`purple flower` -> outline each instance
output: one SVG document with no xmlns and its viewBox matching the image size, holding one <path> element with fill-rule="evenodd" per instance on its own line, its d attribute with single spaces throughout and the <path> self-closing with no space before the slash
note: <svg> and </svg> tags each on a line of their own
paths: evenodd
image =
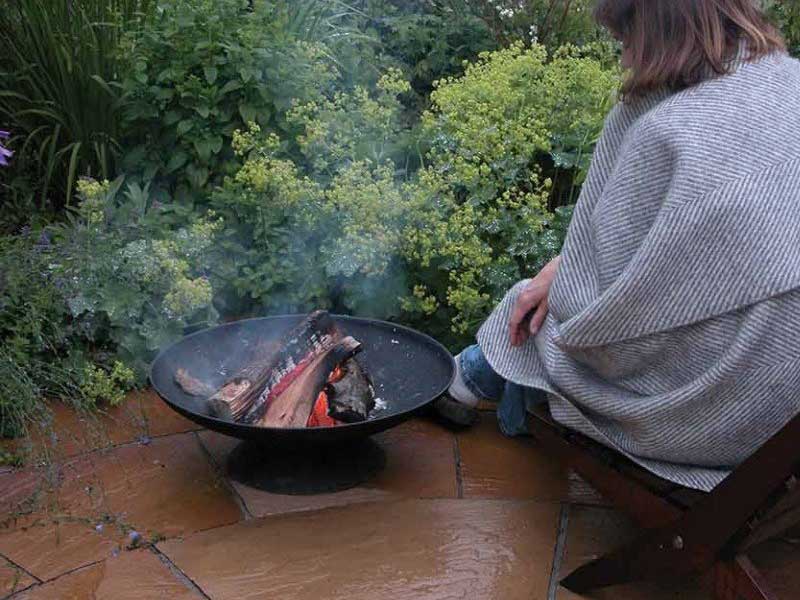
<svg viewBox="0 0 800 600">
<path fill-rule="evenodd" d="M 49 235 L 46 230 L 42 230 L 40 235 L 36 242 L 36 246 L 42 247 L 46 247 L 51 244 L 51 240 Z"/>
<path fill-rule="evenodd" d="M 13 156 L 13 152 L 9 150 L 0 143 L 0 166 L 8 166 L 8 159 Z M 6 140 L 10 138 L 10 133 L 4 130 L 0 130 L 0 140 Z"/>
</svg>

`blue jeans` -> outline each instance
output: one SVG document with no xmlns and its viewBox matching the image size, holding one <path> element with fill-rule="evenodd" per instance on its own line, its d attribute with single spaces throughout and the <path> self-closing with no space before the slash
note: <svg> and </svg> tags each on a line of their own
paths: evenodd
<svg viewBox="0 0 800 600">
<path fill-rule="evenodd" d="M 459 356 L 460 366 L 462 378 L 466 386 L 478 397 L 498 403 L 497 412 L 499 427 L 504 434 L 510 436 L 528 434 L 527 421 L 527 405 L 531 402 L 546 402 L 546 395 L 543 391 L 519 385 L 504 379 L 492 369 L 478 345 L 472 345 L 463 350 Z"/>
</svg>

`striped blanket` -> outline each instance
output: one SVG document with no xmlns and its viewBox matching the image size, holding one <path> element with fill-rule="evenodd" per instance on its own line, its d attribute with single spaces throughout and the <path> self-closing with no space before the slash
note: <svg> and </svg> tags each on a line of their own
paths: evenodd
<svg viewBox="0 0 800 600">
<path fill-rule="evenodd" d="M 479 331 L 478 342 L 492 367 L 507 380 L 547 391 L 555 420 L 619 451 L 661 477 L 708 492 L 800 409 L 800 63 L 781 53 L 754 62 L 738 61 L 733 72 L 674 94 L 657 94 L 634 102 L 618 104 L 608 118 L 566 240 L 560 267 L 549 296 L 550 312 L 540 332 L 520 348 L 509 345 L 506 323 L 523 282 L 510 291 Z"/>
</svg>

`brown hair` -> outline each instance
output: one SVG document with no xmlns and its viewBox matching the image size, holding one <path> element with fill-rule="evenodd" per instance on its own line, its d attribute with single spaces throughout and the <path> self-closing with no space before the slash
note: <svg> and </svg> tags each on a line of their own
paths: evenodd
<svg viewBox="0 0 800 600">
<path fill-rule="evenodd" d="M 595 11 L 597 21 L 625 44 L 631 63 L 631 71 L 622 88 L 623 98 L 633 98 L 662 87 L 675 91 L 687 88 L 715 74 L 728 73 L 730 59 L 736 58 L 741 42 L 745 42 L 748 53 L 744 59 L 755 60 L 776 51 L 786 49 L 780 34 L 753 0 L 598 0 Z"/>
</svg>

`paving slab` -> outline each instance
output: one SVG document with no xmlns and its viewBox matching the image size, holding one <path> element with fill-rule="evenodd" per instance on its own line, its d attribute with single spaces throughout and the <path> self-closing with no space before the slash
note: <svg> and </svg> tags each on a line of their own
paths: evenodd
<svg viewBox="0 0 800 600">
<path fill-rule="evenodd" d="M 789 543 L 776 539 L 761 544 L 750 551 L 749 555 L 752 561 L 761 572 L 769 587 L 781 600 L 796 600 L 800 595 L 800 543 Z"/>
<path fill-rule="evenodd" d="M 90 599 L 97 600 L 134 600 L 147 599 L 198 600 L 203 596 L 189 588 L 176 578 L 170 570 L 151 552 L 144 549 L 131 552 L 126 552 L 99 563 L 77 570 L 42 585 L 34 587 L 14 597 L 14 600 Z"/>
<path fill-rule="evenodd" d="M 55 401 L 49 403 L 47 413 L 31 425 L 29 440 L 11 440 L 6 443 L 6 449 L 16 451 L 27 457 L 29 462 L 67 458 L 93 450 L 103 449 L 152 437 L 197 430 L 201 427 L 172 410 L 151 389 L 130 392 L 119 406 L 105 406 L 93 411 L 80 411 L 61 402 Z"/>
<path fill-rule="evenodd" d="M 107 557 L 126 542 L 127 528 L 138 530 L 144 540 L 183 535 L 236 522 L 243 516 L 227 485 L 217 475 L 193 432 L 153 439 L 148 445 L 134 444 L 89 454 L 71 460 L 61 466 L 58 485 L 33 512 L 7 521 L 0 531 L 0 552 L 41 579 L 50 579 L 65 572 Z"/>
<path fill-rule="evenodd" d="M 466 500 L 406 500 L 397 502 L 366 503 L 305 513 L 273 516 L 200 533 L 183 540 L 168 540 L 157 546 L 208 595 L 216 600 L 230 599 L 375 600 L 384 598 L 417 600 L 463 598 L 474 600 L 546 600 L 560 508 L 554 504 L 526 501 Z"/>
<path fill-rule="evenodd" d="M 61 492 L 70 508 L 81 504 L 93 514 L 109 515 L 149 533 L 171 537 L 236 522 L 242 515 L 226 483 L 219 478 L 193 433 L 185 433 L 153 439 L 148 445 L 136 444 L 116 448 L 111 451 L 90 454 L 80 458 L 73 464 L 79 464 L 79 474 L 64 482 Z"/>
<path fill-rule="evenodd" d="M 236 482 L 231 482 L 252 515 L 259 516 L 317 509 L 363 502 L 403 498 L 456 498 L 458 493 L 455 459 L 455 444 L 453 434 L 428 420 L 412 420 L 372 438 L 386 451 L 386 467 L 371 480 L 357 487 L 337 493 L 300 496 L 290 496 L 264 492 Z M 223 470 L 230 453 L 240 441 L 211 431 L 203 431 L 198 435 L 218 466 Z"/>
<path fill-rule="evenodd" d="M 554 457 L 550 456 L 530 437 L 507 438 L 499 431 L 495 413 L 482 411 L 480 422 L 475 426 L 457 434 L 461 466 L 461 477 L 464 498 L 508 498 L 556 501 L 578 500 L 582 502 L 602 502 L 587 484 L 564 469 Z"/>
<path fill-rule="evenodd" d="M 94 522 L 53 516 L 17 523 L 13 529 L 0 532 L 0 552 L 8 557 L 41 580 L 48 580 L 72 570 L 110 557 L 125 545 L 125 533 L 112 526 L 104 527 L 102 531 L 96 531 Z"/>
</svg>

